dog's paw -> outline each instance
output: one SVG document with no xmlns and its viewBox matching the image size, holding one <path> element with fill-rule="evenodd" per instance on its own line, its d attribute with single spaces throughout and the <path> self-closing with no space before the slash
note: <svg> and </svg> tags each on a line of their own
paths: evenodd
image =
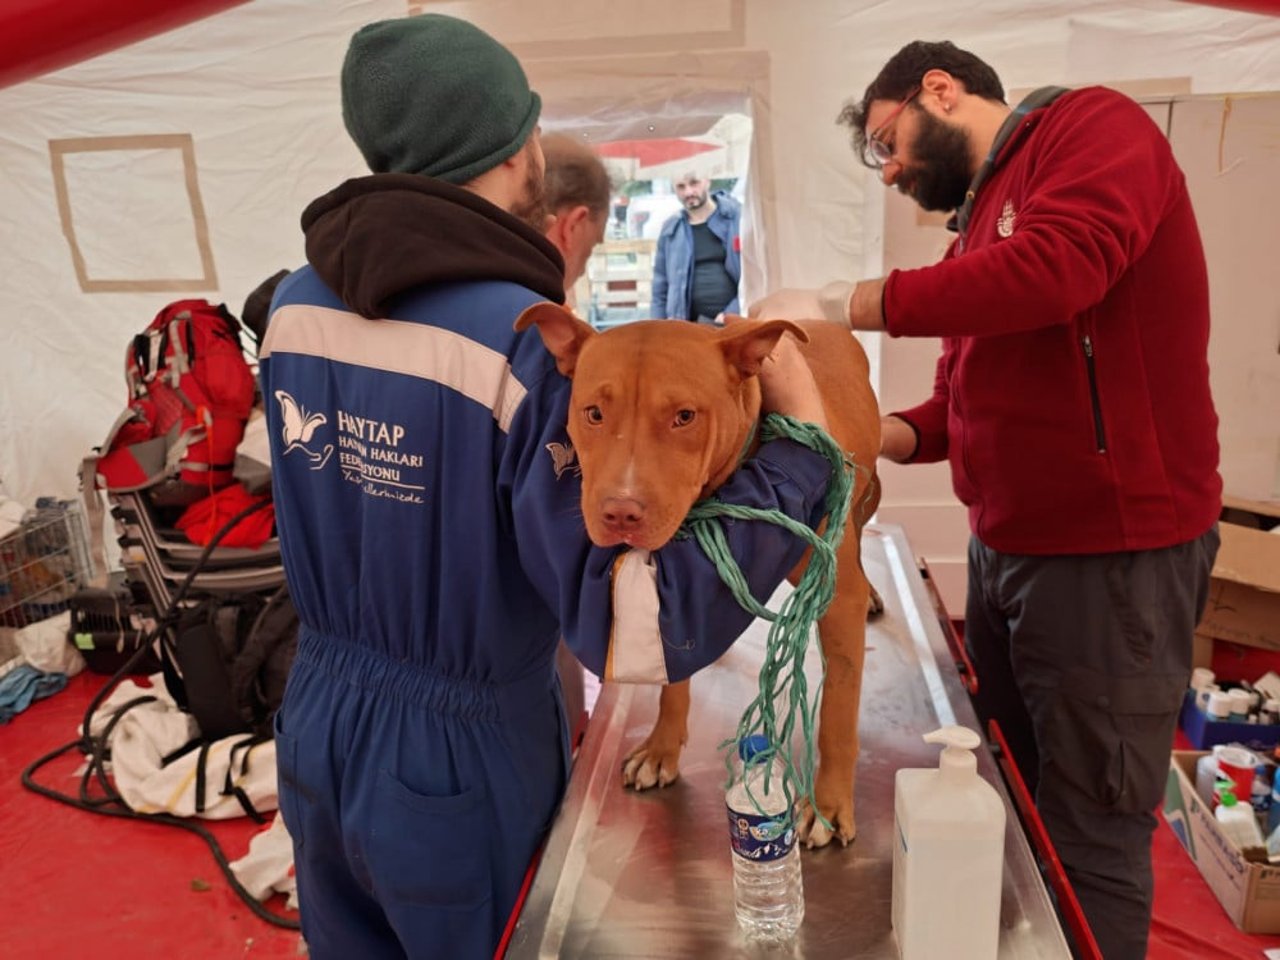
<svg viewBox="0 0 1280 960">
<path fill-rule="evenodd" d="M 874 586 L 870 586 L 870 595 L 868 607 L 868 619 L 883 615 L 885 607 L 883 600 Z"/>
<path fill-rule="evenodd" d="M 656 786 L 665 787 L 679 778 L 678 764 L 680 751 L 678 747 L 674 750 L 659 748 L 647 740 L 632 751 L 623 759 L 622 774 L 623 784 L 640 791 Z"/>
<path fill-rule="evenodd" d="M 841 803 L 828 804 L 820 802 L 820 809 L 831 829 L 816 815 L 813 806 L 806 800 L 802 800 L 798 806 L 797 815 L 797 831 L 798 841 L 810 849 L 825 847 L 834 839 L 838 839 L 842 846 L 846 846 L 856 838 L 856 828 L 852 798 L 848 798 Z"/>
</svg>

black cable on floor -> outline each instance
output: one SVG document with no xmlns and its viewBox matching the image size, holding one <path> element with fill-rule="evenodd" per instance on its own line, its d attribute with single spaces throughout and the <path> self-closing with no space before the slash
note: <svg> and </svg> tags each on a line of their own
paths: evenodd
<svg viewBox="0 0 1280 960">
<path fill-rule="evenodd" d="M 166 611 L 158 618 L 155 626 L 138 644 L 138 648 L 106 683 L 89 704 L 82 722 L 81 736 L 37 759 L 22 771 L 21 782 L 26 789 L 55 801 L 95 814 L 154 823 L 181 829 L 201 837 L 207 845 L 228 883 L 254 914 L 271 924 L 290 930 L 300 930 L 299 922 L 266 909 L 237 879 L 216 837 L 198 822 L 164 813 L 144 814 L 133 810 L 109 781 L 105 766 L 109 753 L 109 738 L 119 720 L 133 707 L 157 699 L 151 696 L 140 696 L 129 701 L 117 709 L 100 735 L 90 734 L 93 717 L 110 692 L 150 650 L 155 642 L 171 647 L 168 631 L 177 621 L 180 608 L 195 578 L 217 546 L 241 520 L 272 502 L 268 499 L 259 501 L 242 510 L 226 522 L 209 542 L 176 590 Z M 90 758 L 79 785 L 79 798 L 67 795 L 35 782 L 36 771 L 74 748 Z M 95 778 L 102 791 L 100 796 L 91 795 L 90 787 Z"/>
</svg>

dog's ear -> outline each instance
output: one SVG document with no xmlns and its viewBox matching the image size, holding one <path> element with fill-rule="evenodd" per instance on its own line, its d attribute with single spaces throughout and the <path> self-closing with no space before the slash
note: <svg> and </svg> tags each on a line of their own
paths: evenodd
<svg viewBox="0 0 1280 960">
<path fill-rule="evenodd" d="M 720 338 L 721 346 L 729 363 L 745 378 L 757 375 L 763 362 L 773 351 L 782 335 L 790 332 L 799 342 L 808 342 L 808 335 L 797 324 L 784 320 L 754 321 L 735 316 L 726 316 L 726 327 Z"/>
<path fill-rule="evenodd" d="M 522 331 L 535 324 L 546 348 L 556 359 L 558 369 L 565 377 L 572 377 L 582 345 L 590 338 L 596 335 L 596 331 L 566 308 L 549 301 L 544 301 L 526 308 L 517 319 L 514 326 L 515 330 Z"/>
</svg>

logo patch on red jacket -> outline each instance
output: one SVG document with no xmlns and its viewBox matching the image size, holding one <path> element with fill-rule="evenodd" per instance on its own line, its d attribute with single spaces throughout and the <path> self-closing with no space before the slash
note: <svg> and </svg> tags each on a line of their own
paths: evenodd
<svg viewBox="0 0 1280 960">
<path fill-rule="evenodd" d="M 1005 200 L 1001 214 L 997 221 L 997 233 L 1002 238 L 1007 238 L 1011 236 L 1014 230 L 1016 218 L 1016 213 L 1013 204 L 1011 200 Z"/>
</svg>

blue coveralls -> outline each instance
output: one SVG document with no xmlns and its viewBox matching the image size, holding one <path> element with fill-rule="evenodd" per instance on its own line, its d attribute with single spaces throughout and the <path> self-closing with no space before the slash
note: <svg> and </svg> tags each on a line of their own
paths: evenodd
<svg viewBox="0 0 1280 960">
<path fill-rule="evenodd" d="M 305 266 L 280 284 L 262 351 L 261 375 L 272 444 L 276 514 L 288 582 L 302 624 L 298 652 L 276 727 L 282 814 L 293 838 L 304 934 L 313 957 L 370 960 L 383 957 L 486 958 L 492 955 L 528 865 L 555 814 L 567 777 L 567 732 L 553 665 L 560 633 L 587 667 L 602 675 L 611 644 L 613 569 L 624 548 L 594 548 L 581 525 L 579 483 L 565 426 L 570 382 L 557 372 L 536 331 L 514 334 L 513 319 L 539 296 L 511 282 L 432 284 L 403 297 L 390 320 L 367 320 L 352 312 Z M 673 544 L 649 558 L 661 606 L 652 651 L 671 681 L 715 660 L 750 622 L 691 539 Z M 763 446 L 721 491 L 727 501 L 776 508 L 812 525 L 818 521 L 830 472 L 819 456 L 785 440 Z M 757 596 L 767 597 L 799 558 L 804 545 L 772 524 L 736 523 L 729 540 Z"/>
</svg>

